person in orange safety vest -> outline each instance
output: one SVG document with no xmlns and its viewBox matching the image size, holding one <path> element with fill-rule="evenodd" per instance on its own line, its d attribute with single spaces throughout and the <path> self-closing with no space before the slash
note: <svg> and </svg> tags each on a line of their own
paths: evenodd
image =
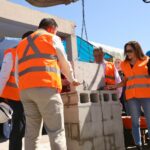
<svg viewBox="0 0 150 150">
<path fill-rule="evenodd" d="M 9 150 L 22 150 L 22 139 L 24 135 L 25 129 L 25 118 L 24 113 L 23 106 L 20 100 L 19 89 L 17 86 L 15 78 L 15 74 L 16 48 L 10 48 L 6 50 L 5 49 L 4 56 L 0 73 L 0 97 L 2 97 L 4 101 L 5 102 L 9 104 L 13 110 L 12 121 L 12 129 L 10 133 L 9 142 Z M 23 35 L 23 39 L 26 35 L 27 36 L 32 33 L 31 31 L 26 33 Z"/>
<path fill-rule="evenodd" d="M 118 70 L 117 70 L 112 62 L 108 62 L 104 60 L 104 55 L 103 48 L 101 47 L 95 47 L 93 53 L 94 59 L 96 63 L 101 65 L 103 67 L 105 76 L 105 83 L 106 87 L 108 85 L 115 85 L 116 83 L 120 83 L 121 81 L 121 79 L 119 75 Z M 118 96 L 120 97 L 122 93 L 122 88 L 118 89 Z"/>
<path fill-rule="evenodd" d="M 142 146 L 140 129 L 140 125 L 139 120 L 141 113 L 141 107 L 143 108 L 147 123 L 148 129 L 148 144 L 150 148 L 150 80 L 149 67 L 150 58 L 146 56 L 145 56 L 139 43 L 135 41 L 129 41 L 129 42 L 125 44 L 124 48 L 125 60 L 121 63 L 121 68 L 124 74 L 124 79 L 121 83 L 114 85 L 109 86 L 108 88 L 111 89 L 126 86 L 125 94 L 129 109 L 132 121 L 132 132 L 134 140 L 138 150 L 142 150 Z"/>
<path fill-rule="evenodd" d="M 38 148 L 38 140 L 41 133 L 42 125 L 42 119 L 43 121 L 50 140 L 51 150 L 67 150 L 65 134 L 64 122 L 63 103 L 60 94 L 62 88 L 61 77 L 61 72 L 65 75 L 68 80 L 72 85 L 77 86 L 80 84 L 75 78 L 74 76 L 72 67 L 70 63 L 67 59 L 64 48 L 60 39 L 56 34 L 58 26 L 55 20 L 51 18 L 45 18 L 40 21 L 39 27 L 35 32 L 20 42 L 17 47 L 17 51 L 18 67 L 16 66 L 18 73 L 18 83 L 21 95 L 21 100 L 23 104 L 25 112 L 26 120 L 25 146 L 25 150 L 34 150 Z"/>
</svg>

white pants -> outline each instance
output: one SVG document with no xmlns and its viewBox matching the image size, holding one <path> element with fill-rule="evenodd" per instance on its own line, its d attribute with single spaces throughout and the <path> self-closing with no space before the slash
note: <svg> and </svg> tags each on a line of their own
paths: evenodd
<svg viewBox="0 0 150 150">
<path fill-rule="evenodd" d="M 23 104 L 25 113 L 26 121 L 25 145 L 25 150 L 37 150 L 38 148 L 38 143 L 40 134 L 41 136 L 42 126 L 42 119 L 44 123 L 44 125 L 49 136 L 51 148 L 51 150 L 67 150 L 66 143 L 65 133 L 64 124 L 64 120 L 63 103 L 59 93 L 54 89 L 52 88 L 32 88 L 30 89 L 22 90 L 21 93 L 21 100 Z"/>
</svg>

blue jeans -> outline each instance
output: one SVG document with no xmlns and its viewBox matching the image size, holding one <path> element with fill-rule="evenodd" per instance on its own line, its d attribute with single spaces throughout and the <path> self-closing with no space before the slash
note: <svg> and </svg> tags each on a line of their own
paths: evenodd
<svg viewBox="0 0 150 150">
<path fill-rule="evenodd" d="M 141 115 L 141 107 L 143 108 L 145 117 L 147 122 L 148 130 L 148 134 L 150 138 L 150 98 L 148 99 L 138 99 L 134 98 L 136 99 L 132 99 L 128 101 L 128 105 L 132 121 L 132 132 L 134 140 L 136 145 L 142 145 L 141 138 L 140 128 L 139 119 Z"/>
</svg>

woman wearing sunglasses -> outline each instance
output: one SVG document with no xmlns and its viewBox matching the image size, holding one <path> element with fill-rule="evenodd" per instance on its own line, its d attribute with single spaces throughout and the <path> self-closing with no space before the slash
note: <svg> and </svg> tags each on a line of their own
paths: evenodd
<svg viewBox="0 0 150 150">
<path fill-rule="evenodd" d="M 126 98 L 130 112 L 131 117 L 132 121 L 132 132 L 134 140 L 138 150 L 142 150 L 142 146 L 140 129 L 140 125 L 139 120 L 141 111 L 141 107 L 143 108 L 147 123 L 148 129 L 148 134 L 149 136 L 148 143 L 150 143 L 150 77 L 149 73 L 150 67 L 150 62 L 149 57 L 145 56 L 139 43 L 135 41 L 131 41 L 127 43 L 126 43 L 124 47 L 125 60 L 122 62 L 121 67 L 124 74 L 124 78 L 122 82 L 118 84 L 107 87 L 110 89 L 120 88 L 118 87 L 126 86 L 126 90 L 125 92 Z"/>
</svg>

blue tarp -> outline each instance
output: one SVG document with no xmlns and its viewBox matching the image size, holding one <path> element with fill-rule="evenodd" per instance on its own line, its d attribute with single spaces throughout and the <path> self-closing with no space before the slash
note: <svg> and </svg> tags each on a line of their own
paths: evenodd
<svg viewBox="0 0 150 150">
<path fill-rule="evenodd" d="M 77 37 L 77 43 L 78 55 L 78 59 L 79 61 L 88 62 L 94 62 L 93 52 L 94 48 L 94 46 L 88 42 L 78 36 Z M 113 57 L 107 53 L 105 53 L 104 56 L 105 59 L 109 59 Z"/>
<path fill-rule="evenodd" d="M 88 62 L 94 62 L 93 52 L 94 48 L 94 46 L 88 42 L 81 38 L 77 36 L 77 45 L 78 55 L 78 59 L 79 61 Z M 8 49 L 7 48 L 16 46 L 19 43 L 20 39 L 18 38 L 10 38 L 8 37 L 0 39 L 0 64 L 0 66 L 3 58 L 3 54 L 4 50 Z M 107 59 L 112 58 L 112 56 L 106 53 L 105 52 L 104 58 Z M 63 44 L 65 48 L 65 49 L 67 53 L 67 45 L 65 40 L 63 40 Z"/>
<path fill-rule="evenodd" d="M 20 39 L 18 38 L 12 38 L 7 37 L 3 38 L 0 38 L 0 67 L 3 59 L 4 51 L 9 48 L 14 47 L 19 43 Z"/>
<path fill-rule="evenodd" d="M 150 50 L 145 53 L 147 54 L 145 55 L 150 56 Z"/>
</svg>

